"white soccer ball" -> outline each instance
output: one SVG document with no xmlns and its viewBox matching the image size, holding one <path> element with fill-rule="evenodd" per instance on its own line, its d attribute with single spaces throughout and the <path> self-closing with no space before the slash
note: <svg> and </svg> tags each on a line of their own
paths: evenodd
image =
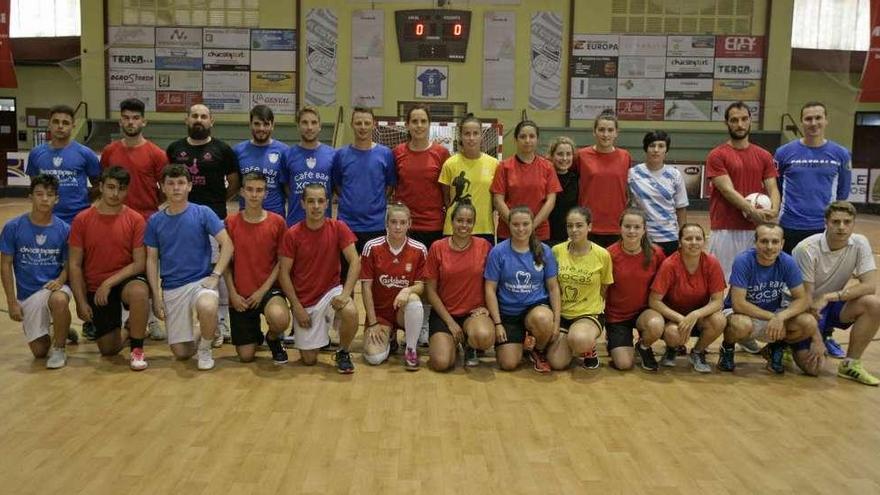
<svg viewBox="0 0 880 495">
<path fill-rule="evenodd" d="M 770 209 L 772 205 L 770 198 L 765 194 L 759 192 L 755 192 L 748 195 L 744 198 L 747 201 L 756 209 L 761 210 L 766 209 Z M 747 215 L 744 211 L 742 216 L 747 217 Z"/>
</svg>

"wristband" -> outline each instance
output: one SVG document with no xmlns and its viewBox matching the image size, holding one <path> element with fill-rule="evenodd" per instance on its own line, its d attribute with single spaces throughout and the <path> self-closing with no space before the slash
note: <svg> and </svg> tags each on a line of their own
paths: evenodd
<svg viewBox="0 0 880 495">
<path fill-rule="evenodd" d="M 493 324 L 495 325 L 493 326 L 503 326 L 502 323 L 498 322 Z"/>
<path fill-rule="evenodd" d="M 368 324 L 367 323 L 366 328 L 368 328 L 378 325 L 378 322 L 374 322 L 370 324 Z"/>
</svg>

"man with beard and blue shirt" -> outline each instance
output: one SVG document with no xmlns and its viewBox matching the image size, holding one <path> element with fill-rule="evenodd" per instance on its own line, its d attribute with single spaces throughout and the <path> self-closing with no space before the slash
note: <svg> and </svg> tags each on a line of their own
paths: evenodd
<svg viewBox="0 0 880 495">
<path fill-rule="evenodd" d="M 304 187 L 308 184 L 318 183 L 324 185 L 329 199 L 332 193 L 331 168 L 336 150 L 330 146 L 322 143 L 318 140 L 321 127 L 319 111 L 313 106 L 304 106 L 297 112 L 297 121 L 300 138 L 299 143 L 290 146 L 287 151 L 281 173 L 280 182 L 283 186 L 288 202 L 286 221 L 288 227 L 305 219 L 306 213 L 302 206 L 301 201 Z M 330 201 L 325 216 L 330 217 Z"/>
<path fill-rule="evenodd" d="M 233 149 L 238 159 L 240 173 L 242 177 L 249 172 L 259 172 L 266 178 L 266 194 L 263 204 L 263 209 L 273 212 L 283 217 L 285 216 L 285 197 L 280 183 L 281 171 L 284 166 L 284 159 L 288 146 L 272 137 L 274 126 L 274 113 L 267 105 L 256 105 L 250 112 L 250 128 L 252 139 L 237 144 Z M 240 210 L 244 210 L 245 203 L 242 197 L 239 202 Z"/>
</svg>

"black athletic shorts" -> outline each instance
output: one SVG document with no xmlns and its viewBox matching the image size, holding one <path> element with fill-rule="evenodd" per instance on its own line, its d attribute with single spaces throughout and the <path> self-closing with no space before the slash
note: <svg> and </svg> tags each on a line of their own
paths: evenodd
<svg viewBox="0 0 880 495">
<path fill-rule="evenodd" d="M 636 327 L 637 318 L 632 319 L 620 322 L 609 322 L 605 325 L 607 344 L 607 349 L 610 353 L 611 349 L 618 347 L 633 347 L 633 331 Z"/>
<path fill-rule="evenodd" d="M 237 311 L 231 304 L 229 307 L 231 337 L 233 345 L 237 346 L 262 343 L 263 339 L 263 333 L 261 329 L 261 318 L 266 306 L 272 297 L 285 297 L 282 291 L 274 287 L 266 293 L 262 299 L 258 307 L 241 312 Z"/>
<path fill-rule="evenodd" d="M 605 318 L 604 314 L 588 314 L 578 316 L 572 319 L 561 317 L 560 326 L 560 332 L 567 334 L 572 324 L 582 319 L 587 319 L 593 321 L 599 328 L 601 332 L 605 327 Z"/>
<path fill-rule="evenodd" d="M 496 342 L 496 346 L 508 344 L 522 344 L 525 338 L 526 332 L 525 318 L 532 309 L 539 306 L 545 306 L 549 308 L 549 301 L 542 301 L 529 307 L 521 313 L 516 315 L 509 315 L 501 314 L 501 323 L 506 331 L 507 341 L 503 343 Z"/>
<path fill-rule="evenodd" d="M 437 333 L 444 333 L 452 335 L 450 330 L 449 330 L 447 325 L 441 317 L 435 311 L 431 311 L 429 318 L 429 337 Z M 470 317 L 469 313 L 468 315 L 458 316 L 452 315 L 453 320 L 461 327 L 463 328 L 465 321 Z"/>
<path fill-rule="evenodd" d="M 110 291 L 108 297 L 108 303 L 104 306 L 100 306 L 95 303 L 95 292 L 87 292 L 87 301 L 92 310 L 93 315 L 92 322 L 95 328 L 95 337 L 99 338 L 121 328 L 122 326 L 122 309 L 124 305 L 127 310 L 129 307 L 122 302 L 122 292 L 127 284 L 133 281 L 139 281 L 147 284 L 146 276 L 139 274 L 125 280 L 113 287 Z"/>
</svg>

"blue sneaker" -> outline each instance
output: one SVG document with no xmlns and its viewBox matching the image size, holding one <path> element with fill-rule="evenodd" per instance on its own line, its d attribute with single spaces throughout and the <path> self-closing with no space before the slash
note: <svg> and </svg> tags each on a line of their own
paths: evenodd
<svg viewBox="0 0 880 495">
<path fill-rule="evenodd" d="M 338 373 L 343 374 L 350 374 L 354 373 L 354 366 L 351 360 L 350 354 L 347 350 L 340 349 L 335 352 L 335 359 Z"/>
<path fill-rule="evenodd" d="M 762 355 L 768 360 L 767 369 L 777 374 L 784 374 L 785 370 L 784 361 L 784 351 L 787 346 L 785 343 L 779 342 L 775 342 L 767 345 Z"/>
<path fill-rule="evenodd" d="M 839 344 L 832 337 L 828 337 L 824 342 L 827 354 L 829 357 L 837 359 L 842 359 L 846 357 L 846 353 Z"/>
</svg>

